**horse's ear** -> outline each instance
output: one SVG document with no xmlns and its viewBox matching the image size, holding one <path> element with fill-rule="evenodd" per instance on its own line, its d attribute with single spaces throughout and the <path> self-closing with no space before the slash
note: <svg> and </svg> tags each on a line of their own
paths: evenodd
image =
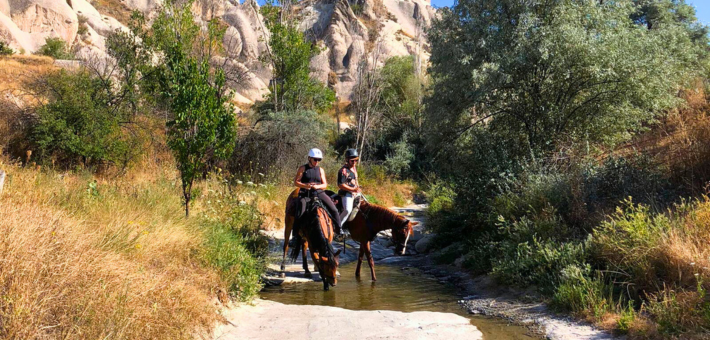
<svg viewBox="0 0 710 340">
<path fill-rule="evenodd" d="M 339 249 L 334 255 L 336 257 L 338 257 L 340 254 L 342 250 L 343 249 Z"/>
<path fill-rule="evenodd" d="M 419 222 L 417 221 L 413 222 L 411 222 L 411 226 L 414 226 L 419 225 Z"/>
</svg>

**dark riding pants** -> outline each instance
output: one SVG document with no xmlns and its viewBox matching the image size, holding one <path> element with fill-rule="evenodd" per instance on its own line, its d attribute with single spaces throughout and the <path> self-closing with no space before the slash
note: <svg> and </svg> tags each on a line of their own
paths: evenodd
<svg viewBox="0 0 710 340">
<path fill-rule="evenodd" d="M 318 197 L 323 204 L 329 212 L 332 217 L 334 224 L 334 228 L 336 233 L 340 233 L 341 218 L 339 214 L 335 205 L 331 199 L 325 192 L 322 191 L 318 193 Z M 308 198 L 304 197 L 301 200 L 300 208 L 301 210 L 298 216 L 302 216 L 306 206 Z"/>
</svg>

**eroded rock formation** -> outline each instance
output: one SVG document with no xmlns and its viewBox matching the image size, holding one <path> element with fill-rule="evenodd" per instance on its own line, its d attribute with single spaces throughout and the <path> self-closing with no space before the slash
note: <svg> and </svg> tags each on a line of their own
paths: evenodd
<svg viewBox="0 0 710 340">
<path fill-rule="evenodd" d="M 427 0 L 308 0 L 298 4 L 297 11 L 301 23 L 299 27 L 307 36 L 323 47 L 323 51 L 311 61 L 313 75 L 334 88 L 341 100 L 349 100 L 355 84 L 359 65 L 376 65 L 393 56 L 414 55 L 425 63 L 429 56 L 424 30 L 436 13 Z M 116 30 L 126 30 L 125 24 L 97 10 L 89 0 L 0 0 L 0 38 L 18 52 L 33 53 L 43 45 L 47 37 L 57 37 L 69 42 L 79 58 L 106 58 L 105 36 Z M 201 21 L 219 16 L 228 26 L 224 40 L 226 55 L 213 61 L 228 72 L 230 84 L 236 91 L 235 101 L 246 105 L 261 100 L 268 94 L 268 85 L 271 75 L 269 68 L 259 58 L 267 52 L 268 33 L 255 0 L 244 0 L 243 4 L 235 0 L 199 0 L 193 4 L 193 12 Z M 163 0 L 110 0 L 126 8 L 141 11 L 149 18 L 153 18 Z"/>
</svg>

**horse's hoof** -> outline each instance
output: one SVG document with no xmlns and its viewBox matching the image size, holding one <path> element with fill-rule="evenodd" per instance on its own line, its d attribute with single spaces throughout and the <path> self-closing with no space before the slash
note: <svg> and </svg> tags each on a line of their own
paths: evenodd
<svg viewBox="0 0 710 340">
<path fill-rule="evenodd" d="M 304 277 L 309 278 L 313 277 L 312 276 L 311 272 L 309 271 L 308 271 L 304 273 Z"/>
<path fill-rule="evenodd" d="M 286 274 L 285 276 L 285 272 L 281 272 L 280 275 L 281 278 L 285 278 Z"/>
</svg>

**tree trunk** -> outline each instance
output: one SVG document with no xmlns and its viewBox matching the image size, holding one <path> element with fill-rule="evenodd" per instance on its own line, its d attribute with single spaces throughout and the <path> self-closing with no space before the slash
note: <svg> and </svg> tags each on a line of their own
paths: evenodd
<svg viewBox="0 0 710 340">
<path fill-rule="evenodd" d="M 189 206 L 191 199 L 191 188 L 192 184 L 191 182 L 189 183 L 183 184 L 183 193 L 185 201 L 185 217 L 188 218 L 189 216 Z"/>
<path fill-rule="evenodd" d="M 0 194 L 2 194 L 3 189 L 4 185 L 4 181 L 6 176 L 6 172 L 2 170 L 0 170 Z"/>
</svg>

